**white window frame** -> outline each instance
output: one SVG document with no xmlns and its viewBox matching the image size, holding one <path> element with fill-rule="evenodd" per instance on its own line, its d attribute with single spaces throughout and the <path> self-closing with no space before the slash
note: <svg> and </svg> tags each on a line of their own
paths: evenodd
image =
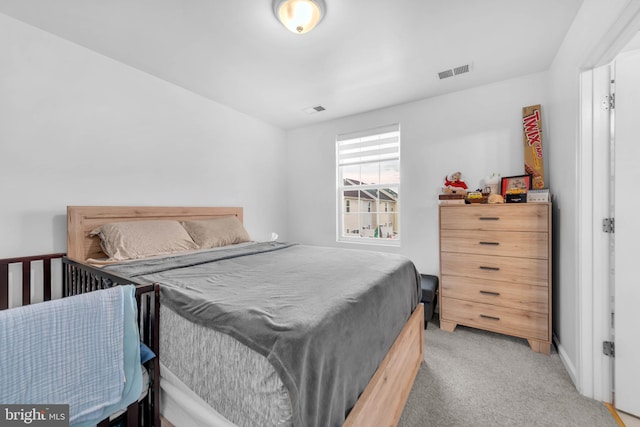
<svg viewBox="0 0 640 427">
<path fill-rule="evenodd" d="M 337 197 L 336 242 L 342 242 L 394 246 L 400 246 L 401 239 L 400 220 L 400 138 L 400 124 L 393 124 L 367 130 L 338 135 L 336 139 L 336 171 Z M 385 190 L 390 188 L 397 189 L 395 209 L 391 209 L 387 212 L 381 212 L 387 202 L 378 200 L 378 206 L 375 210 L 375 215 L 395 213 L 394 230 L 396 230 L 396 238 L 364 237 L 358 232 L 355 237 L 343 235 L 346 207 L 345 200 L 343 196 L 345 191 Z M 398 182 L 382 182 L 375 184 L 362 183 L 355 185 L 345 185 L 342 179 L 341 167 L 385 162 L 391 160 L 398 160 Z M 359 212 L 360 203 L 350 203 L 350 213 Z M 367 152 L 367 156 L 359 156 L 353 151 Z M 359 148 L 349 150 L 349 145 Z"/>
</svg>

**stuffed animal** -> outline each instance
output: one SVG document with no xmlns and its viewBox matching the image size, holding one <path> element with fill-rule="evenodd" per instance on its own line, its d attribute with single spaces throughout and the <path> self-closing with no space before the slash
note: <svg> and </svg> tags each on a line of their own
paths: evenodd
<svg viewBox="0 0 640 427">
<path fill-rule="evenodd" d="M 465 182 L 461 178 L 461 172 L 453 172 L 450 177 L 445 177 L 444 184 L 445 185 L 442 190 L 444 194 L 459 194 L 466 195 L 468 187 Z"/>
</svg>

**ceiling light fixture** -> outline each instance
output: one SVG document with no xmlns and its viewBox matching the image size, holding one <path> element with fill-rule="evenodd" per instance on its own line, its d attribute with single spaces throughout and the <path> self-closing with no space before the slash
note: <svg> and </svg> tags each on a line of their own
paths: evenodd
<svg viewBox="0 0 640 427">
<path fill-rule="evenodd" d="M 289 30 L 297 34 L 303 34 L 312 30 L 322 19 L 325 13 L 325 7 L 324 0 L 273 0 L 273 10 L 275 15 L 282 24 Z"/>
</svg>

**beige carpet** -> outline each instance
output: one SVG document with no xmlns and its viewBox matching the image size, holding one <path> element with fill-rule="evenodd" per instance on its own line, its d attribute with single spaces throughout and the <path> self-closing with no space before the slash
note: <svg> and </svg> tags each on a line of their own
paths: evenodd
<svg viewBox="0 0 640 427">
<path fill-rule="evenodd" d="M 442 331 L 431 322 L 425 334 L 425 362 L 420 369 L 399 424 L 400 427 L 455 426 L 483 427 L 496 426 L 534 426 L 617 427 L 617 423 L 602 403 L 579 395 L 555 350 L 548 356 L 532 352 L 525 340 L 460 326 L 452 333 Z"/>
</svg>

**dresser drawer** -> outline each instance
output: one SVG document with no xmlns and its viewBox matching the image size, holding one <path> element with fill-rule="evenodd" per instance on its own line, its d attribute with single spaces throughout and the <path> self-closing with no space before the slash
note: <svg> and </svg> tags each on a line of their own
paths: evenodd
<svg viewBox="0 0 640 427">
<path fill-rule="evenodd" d="M 456 276 L 449 276 L 445 275 L 441 277 L 440 290 L 442 297 L 453 298 L 470 301 L 528 311 L 533 311 L 539 313 L 548 313 L 548 289 L 544 287 L 531 285 L 508 283 L 489 280 Z"/>
<path fill-rule="evenodd" d="M 533 259 L 524 260 L 520 258 L 443 252 L 441 252 L 441 274 L 460 276 L 506 282 L 510 282 L 540 286 L 548 286 L 549 278 L 549 264 L 547 260 Z"/>
<path fill-rule="evenodd" d="M 529 339 L 536 339 L 549 342 L 548 314 L 537 313 L 529 311 L 514 309 L 444 297 L 441 297 L 441 315 L 444 320 L 464 325 L 517 336 Z"/>
<path fill-rule="evenodd" d="M 440 225 L 442 229 L 490 230 L 501 231 L 530 231 L 549 232 L 549 205 L 541 203 L 531 203 L 527 204 L 498 204 L 464 205 L 440 205 Z"/>
<path fill-rule="evenodd" d="M 530 258 L 547 259 L 549 254 L 548 233 L 542 232 L 494 231 L 442 229 L 440 235 L 440 249 L 444 252 L 453 252 Z"/>
</svg>

